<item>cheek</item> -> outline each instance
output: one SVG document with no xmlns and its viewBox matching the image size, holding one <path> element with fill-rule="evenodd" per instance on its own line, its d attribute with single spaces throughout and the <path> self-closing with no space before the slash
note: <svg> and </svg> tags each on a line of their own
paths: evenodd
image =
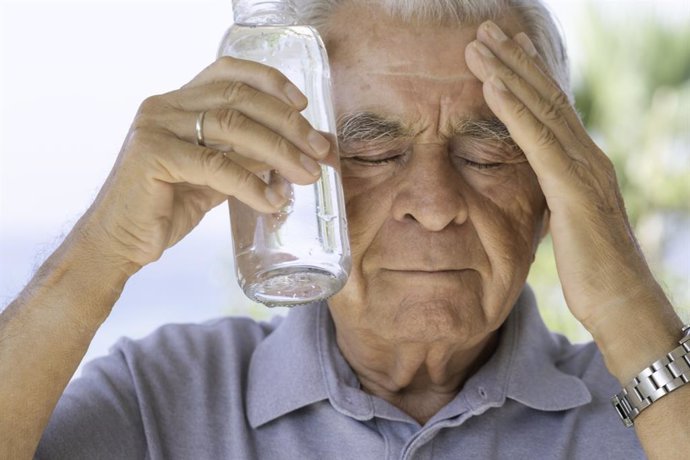
<svg viewBox="0 0 690 460">
<path fill-rule="evenodd" d="M 494 262 L 498 259 L 509 261 L 513 264 L 525 265 L 526 270 L 529 266 L 541 233 L 542 218 L 545 210 L 545 200 L 538 184 L 536 177 L 527 163 L 511 167 L 508 175 L 477 177 L 472 181 L 472 186 L 478 197 L 469 210 L 476 217 L 472 219 L 490 257 Z"/>
<path fill-rule="evenodd" d="M 391 187 L 387 186 L 385 180 L 373 180 L 354 177 L 343 174 L 343 180 L 348 226 L 353 262 L 353 270 L 359 270 L 361 266 L 361 261 L 367 249 L 385 222 L 391 208 L 393 196 Z"/>
<path fill-rule="evenodd" d="M 328 301 L 334 316 L 341 315 L 359 317 L 364 315 L 358 308 L 363 308 L 367 305 L 368 289 L 369 282 L 363 272 L 363 261 L 369 248 L 386 220 L 391 204 L 391 195 L 390 189 L 379 182 L 348 175 L 344 167 L 343 181 L 351 251 L 352 257 L 352 267 L 350 276 L 344 288 Z"/>
</svg>

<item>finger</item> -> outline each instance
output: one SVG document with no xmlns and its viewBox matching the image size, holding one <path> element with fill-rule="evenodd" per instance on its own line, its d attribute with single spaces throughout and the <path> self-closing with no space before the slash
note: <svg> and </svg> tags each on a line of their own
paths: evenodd
<svg viewBox="0 0 690 460">
<path fill-rule="evenodd" d="M 522 32 L 515 35 L 514 40 L 528 57 L 532 59 L 534 64 L 540 69 L 545 78 L 549 79 L 553 86 L 560 88 L 559 84 L 551 74 L 542 58 L 528 35 Z M 587 145 L 591 144 L 591 139 L 582 121 L 582 118 L 572 102 L 569 99 L 568 103 L 569 109 L 565 116 L 573 133 L 583 145 Z"/>
<path fill-rule="evenodd" d="M 533 114 L 553 132 L 563 147 L 567 148 L 572 147 L 579 142 L 577 138 L 573 133 L 561 109 L 564 100 L 552 101 L 546 100 L 538 90 L 495 56 L 489 48 L 479 41 L 474 41 L 468 46 L 467 61 L 469 68 L 484 82 L 489 81 L 494 78 L 505 84 L 513 95 L 517 97 Z M 559 98 L 567 99 L 564 93 L 559 92 Z"/>
<path fill-rule="evenodd" d="M 267 93 L 300 110 L 304 109 L 307 104 L 307 98 L 287 77 L 274 68 L 257 62 L 224 56 L 218 59 L 206 68 L 187 84 L 183 88 L 206 85 L 210 83 L 237 80 L 245 83 L 263 92 Z"/>
<path fill-rule="evenodd" d="M 268 165 L 268 169 L 277 169 L 286 179 L 298 184 L 306 184 L 313 183 L 319 176 L 321 172 L 321 166 L 284 137 L 234 109 L 225 108 L 206 111 L 202 128 L 206 146 L 218 151 L 228 152 L 227 158 L 232 159 L 239 155 L 253 162 Z M 188 131 L 195 126 L 198 114 L 190 112 L 184 112 L 180 118 L 186 120 L 181 122 L 179 127 L 174 128 L 174 132 L 181 132 Z M 187 142 L 196 142 L 186 137 Z"/>
<path fill-rule="evenodd" d="M 157 150 L 163 153 L 155 157 L 155 161 L 164 168 L 158 168 L 158 179 L 171 183 L 188 183 L 194 185 L 208 187 L 227 196 L 233 196 L 260 212 L 275 212 L 288 200 L 284 195 L 284 185 L 277 181 L 269 185 L 263 181 L 257 176 L 226 157 L 223 153 L 210 148 L 197 146 L 161 134 L 159 139 L 154 140 Z"/>
<path fill-rule="evenodd" d="M 535 89 L 544 100 L 549 102 L 555 109 L 559 111 L 576 137 L 580 140 L 589 139 L 578 115 L 568 98 L 555 80 L 546 69 L 545 65 L 539 56 L 534 54 L 537 50 L 526 35 L 519 40 L 527 42 L 532 46 L 527 45 L 529 52 L 522 48 L 516 41 L 510 39 L 493 21 L 487 21 L 478 28 L 476 39 L 489 48 L 497 58 Z"/>
<path fill-rule="evenodd" d="M 304 153 L 317 159 L 323 159 L 329 154 L 331 147 L 330 142 L 310 125 L 305 117 L 293 106 L 287 104 L 277 98 L 238 81 L 224 81 L 186 88 L 161 96 L 168 102 L 181 110 L 195 112 L 207 111 L 214 108 L 230 108 L 238 111 L 284 137 Z M 183 137 L 192 141 L 196 140 L 196 135 L 193 131 L 194 126 L 189 126 L 183 133 Z M 226 140 L 221 138 L 217 141 Z"/>
<path fill-rule="evenodd" d="M 505 125 L 514 141 L 521 147 L 545 192 L 549 186 L 550 178 L 561 178 L 565 176 L 572 163 L 572 161 L 564 151 L 559 141 L 549 127 L 539 120 L 523 102 L 514 95 L 510 93 L 506 86 L 496 76 L 483 84 L 483 94 L 488 106 Z"/>
</svg>

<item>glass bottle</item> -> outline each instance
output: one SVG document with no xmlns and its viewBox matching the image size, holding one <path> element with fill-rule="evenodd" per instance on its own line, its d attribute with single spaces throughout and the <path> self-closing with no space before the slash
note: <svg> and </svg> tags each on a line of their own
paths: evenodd
<svg viewBox="0 0 690 460">
<path fill-rule="evenodd" d="M 336 128 L 331 96 L 330 73 L 326 51 L 318 32 L 312 27 L 297 24 L 297 16 L 291 0 L 274 1 L 258 0 L 234 0 L 235 22 L 227 31 L 220 45 L 219 56 L 228 56 L 255 61 L 277 68 L 307 96 L 308 106 L 302 113 L 311 124 L 332 142 L 332 154 L 321 163 L 321 177 L 315 184 L 303 186 L 290 184 L 289 202 L 278 213 L 268 214 L 258 212 L 233 197 L 229 198 L 229 204 L 236 272 L 240 286 L 248 297 L 269 306 L 289 306 L 308 303 L 331 296 L 343 287 L 349 274 L 351 262 L 337 145 Z M 277 172 L 268 170 L 258 174 L 268 183 Z"/>
</svg>

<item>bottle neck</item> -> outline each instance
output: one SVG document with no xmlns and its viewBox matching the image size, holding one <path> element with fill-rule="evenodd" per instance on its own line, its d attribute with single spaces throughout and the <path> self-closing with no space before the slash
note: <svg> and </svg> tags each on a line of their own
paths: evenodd
<svg viewBox="0 0 690 460">
<path fill-rule="evenodd" d="M 292 25 L 297 23 L 297 15 L 292 0 L 233 0 L 234 21 L 236 24 L 256 26 L 259 25 Z"/>
</svg>

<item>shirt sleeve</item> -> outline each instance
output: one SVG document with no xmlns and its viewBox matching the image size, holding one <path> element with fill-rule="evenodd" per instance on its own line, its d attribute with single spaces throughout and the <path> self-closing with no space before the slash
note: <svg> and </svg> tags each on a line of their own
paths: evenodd
<svg viewBox="0 0 690 460">
<path fill-rule="evenodd" d="M 147 445 L 138 401 L 131 374 L 122 351 L 116 345 L 109 355 L 95 360 L 85 366 L 81 377 L 70 383 L 60 399 L 43 434 L 34 458 L 55 460 L 60 459 L 112 459 L 116 458 L 141 459 L 146 458 Z"/>
</svg>

